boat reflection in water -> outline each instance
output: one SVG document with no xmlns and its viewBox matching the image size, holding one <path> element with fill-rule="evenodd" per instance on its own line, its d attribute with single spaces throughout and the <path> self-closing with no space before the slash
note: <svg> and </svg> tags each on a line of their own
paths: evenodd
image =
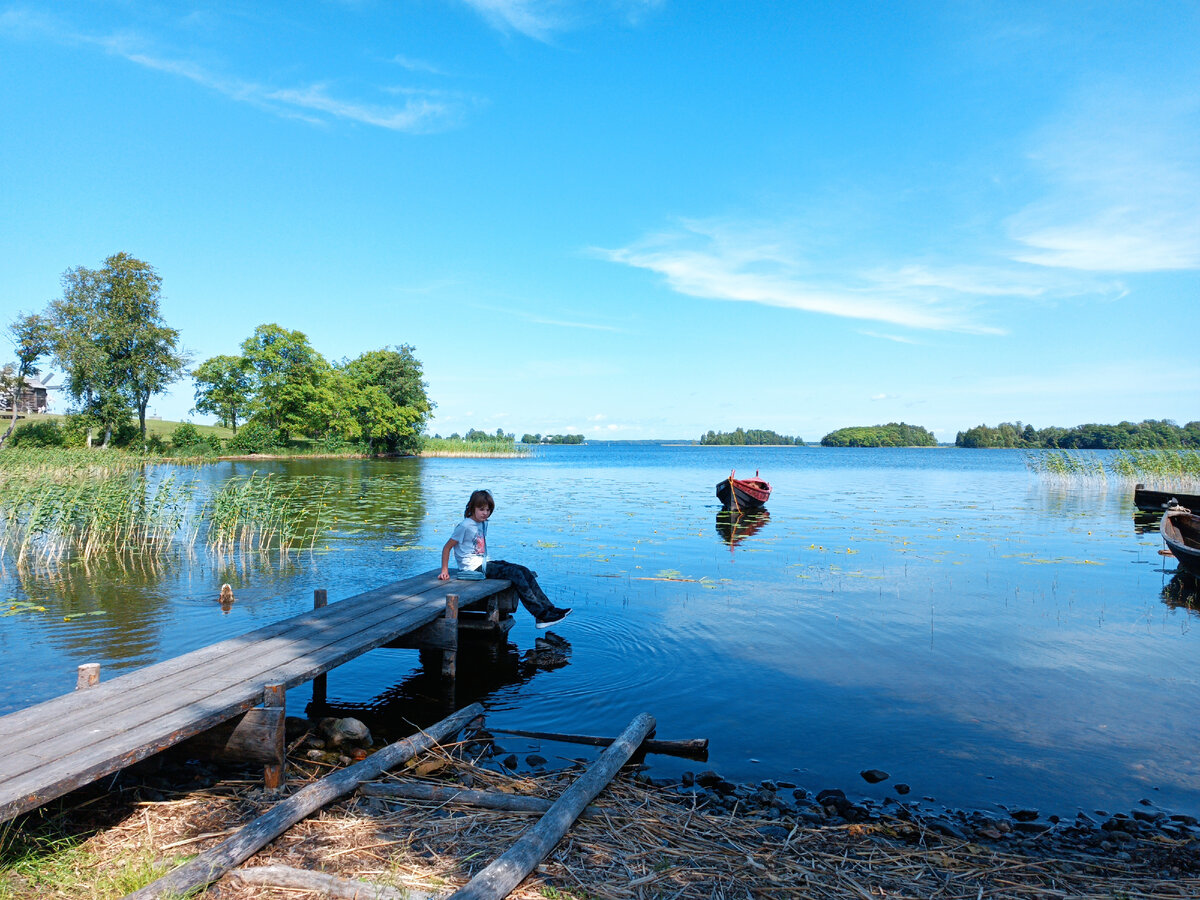
<svg viewBox="0 0 1200 900">
<path fill-rule="evenodd" d="M 749 537 L 760 531 L 770 521 L 770 513 L 765 508 L 750 512 L 743 512 L 723 510 L 716 514 L 716 530 L 726 544 L 732 549 Z"/>
<path fill-rule="evenodd" d="M 1162 599 L 1167 606 L 1173 609 L 1182 608 L 1194 615 L 1200 616 L 1200 578 L 1185 570 L 1177 570 L 1171 579 L 1162 589 Z"/>
</svg>

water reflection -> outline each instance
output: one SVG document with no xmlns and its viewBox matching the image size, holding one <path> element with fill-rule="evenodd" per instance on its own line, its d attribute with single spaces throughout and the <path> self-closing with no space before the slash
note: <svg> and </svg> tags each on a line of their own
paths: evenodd
<svg viewBox="0 0 1200 900">
<path fill-rule="evenodd" d="M 764 508 L 756 511 L 747 512 L 731 511 L 722 510 L 716 514 L 716 530 L 726 544 L 732 549 L 741 543 L 747 538 L 757 533 L 766 526 L 770 519 L 770 512 Z"/>
<path fill-rule="evenodd" d="M 304 710 L 309 719 L 352 716 L 364 722 L 374 735 L 393 741 L 413 733 L 416 728 L 438 720 L 458 709 L 475 702 L 485 703 L 503 689 L 524 685 L 542 673 L 562 668 L 570 664 L 571 644 L 552 631 L 537 637 L 534 647 L 522 654 L 515 643 L 465 637 L 461 640 L 457 656 L 457 678 L 448 679 L 441 677 L 441 652 L 432 650 L 419 652 L 420 667 L 399 683 L 363 702 L 332 698 L 323 703 L 315 699 Z M 336 690 L 337 670 L 332 675 L 329 690 Z"/>
</svg>

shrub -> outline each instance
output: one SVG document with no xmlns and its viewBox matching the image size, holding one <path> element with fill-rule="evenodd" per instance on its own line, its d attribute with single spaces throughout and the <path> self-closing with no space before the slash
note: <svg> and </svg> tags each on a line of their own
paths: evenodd
<svg viewBox="0 0 1200 900">
<path fill-rule="evenodd" d="M 229 439 L 227 443 L 227 450 L 246 453 L 260 453 L 279 447 L 279 442 L 275 433 L 268 426 L 261 422 L 251 421 L 241 427 L 236 435 Z"/>
<path fill-rule="evenodd" d="M 172 432 L 170 439 L 171 450 L 177 455 L 192 456 L 205 456 L 220 453 L 221 449 L 221 440 L 211 433 L 200 432 L 195 425 L 189 422 L 178 424 Z"/>
<path fill-rule="evenodd" d="M 14 431 L 9 440 L 9 445 L 13 447 L 35 448 L 56 447 L 62 447 L 66 445 L 66 434 L 56 421 L 42 421 L 21 424 Z"/>
</svg>

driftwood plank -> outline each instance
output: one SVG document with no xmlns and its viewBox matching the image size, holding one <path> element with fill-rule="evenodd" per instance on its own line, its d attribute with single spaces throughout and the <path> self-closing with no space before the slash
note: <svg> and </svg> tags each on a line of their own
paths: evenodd
<svg viewBox="0 0 1200 900">
<path fill-rule="evenodd" d="M 359 787 L 359 793 L 365 796 L 392 799 L 414 800 L 439 803 L 464 805 L 509 812 L 532 813 L 546 813 L 554 802 L 545 798 L 420 783 L 389 783 L 366 783 Z M 588 807 L 580 815 L 595 815 L 594 811 Z"/>
<path fill-rule="evenodd" d="M 450 900 L 498 900 L 507 896 L 538 864 L 551 851 L 586 806 L 608 784 L 655 726 L 655 720 L 649 714 L 643 713 L 634 718 L 628 726 L 586 771 L 564 791 L 538 823 L 530 827 L 509 850 L 481 871 L 466 885 L 451 896 Z"/>
<path fill-rule="evenodd" d="M 644 752 L 691 757 L 707 757 L 708 739 L 692 739 L 676 741 L 668 741 L 646 738 L 639 749 Z M 535 739 L 604 747 L 610 745 L 614 739 L 607 737 L 492 728 L 493 733 L 517 736 Z"/>
<path fill-rule="evenodd" d="M 306 891 L 331 900 L 429 900 L 439 895 L 409 888 L 400 889 L 367 881 L 343 878 L 328 874 L 279 865 L 271 865 L 238 869 L 230 873 L 231 877 L 241 884 L 258 887 L 270 887 Z"/>
<path fill-rule="evenodd" d="M 292 825 L 331 802 L 352 791 L 363 781 L 368 780 L 424 751 L 457 732 L 484 710 L 480 704 L 472 704 L 436 724 L 423 733 L 390 745 L 355 764 L 332 774 L 304 788 L 247 825 L 238 833 L 150 884 L 128 895 L 124 900 L 149 900 L 153 898 L 182 896 L 211 883 L 248 858 Z"/>
</svg>

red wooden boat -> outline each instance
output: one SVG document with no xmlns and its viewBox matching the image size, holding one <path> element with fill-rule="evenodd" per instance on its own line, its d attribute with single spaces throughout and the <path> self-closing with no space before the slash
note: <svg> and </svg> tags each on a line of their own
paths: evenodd
<svg viewBox="0 0 1200 900">
<path fill-rule="evenodd" d="M 743 512 L 760 509 L 764 506 L 771 493 L 771 487 L 768 482 L 760 478 L 757 469 L 754 478 L 747 479 L 737 479 L 733 470 L 729 477 L 716 485 L 716 494 L 725 509 Z"/>
</svg>

